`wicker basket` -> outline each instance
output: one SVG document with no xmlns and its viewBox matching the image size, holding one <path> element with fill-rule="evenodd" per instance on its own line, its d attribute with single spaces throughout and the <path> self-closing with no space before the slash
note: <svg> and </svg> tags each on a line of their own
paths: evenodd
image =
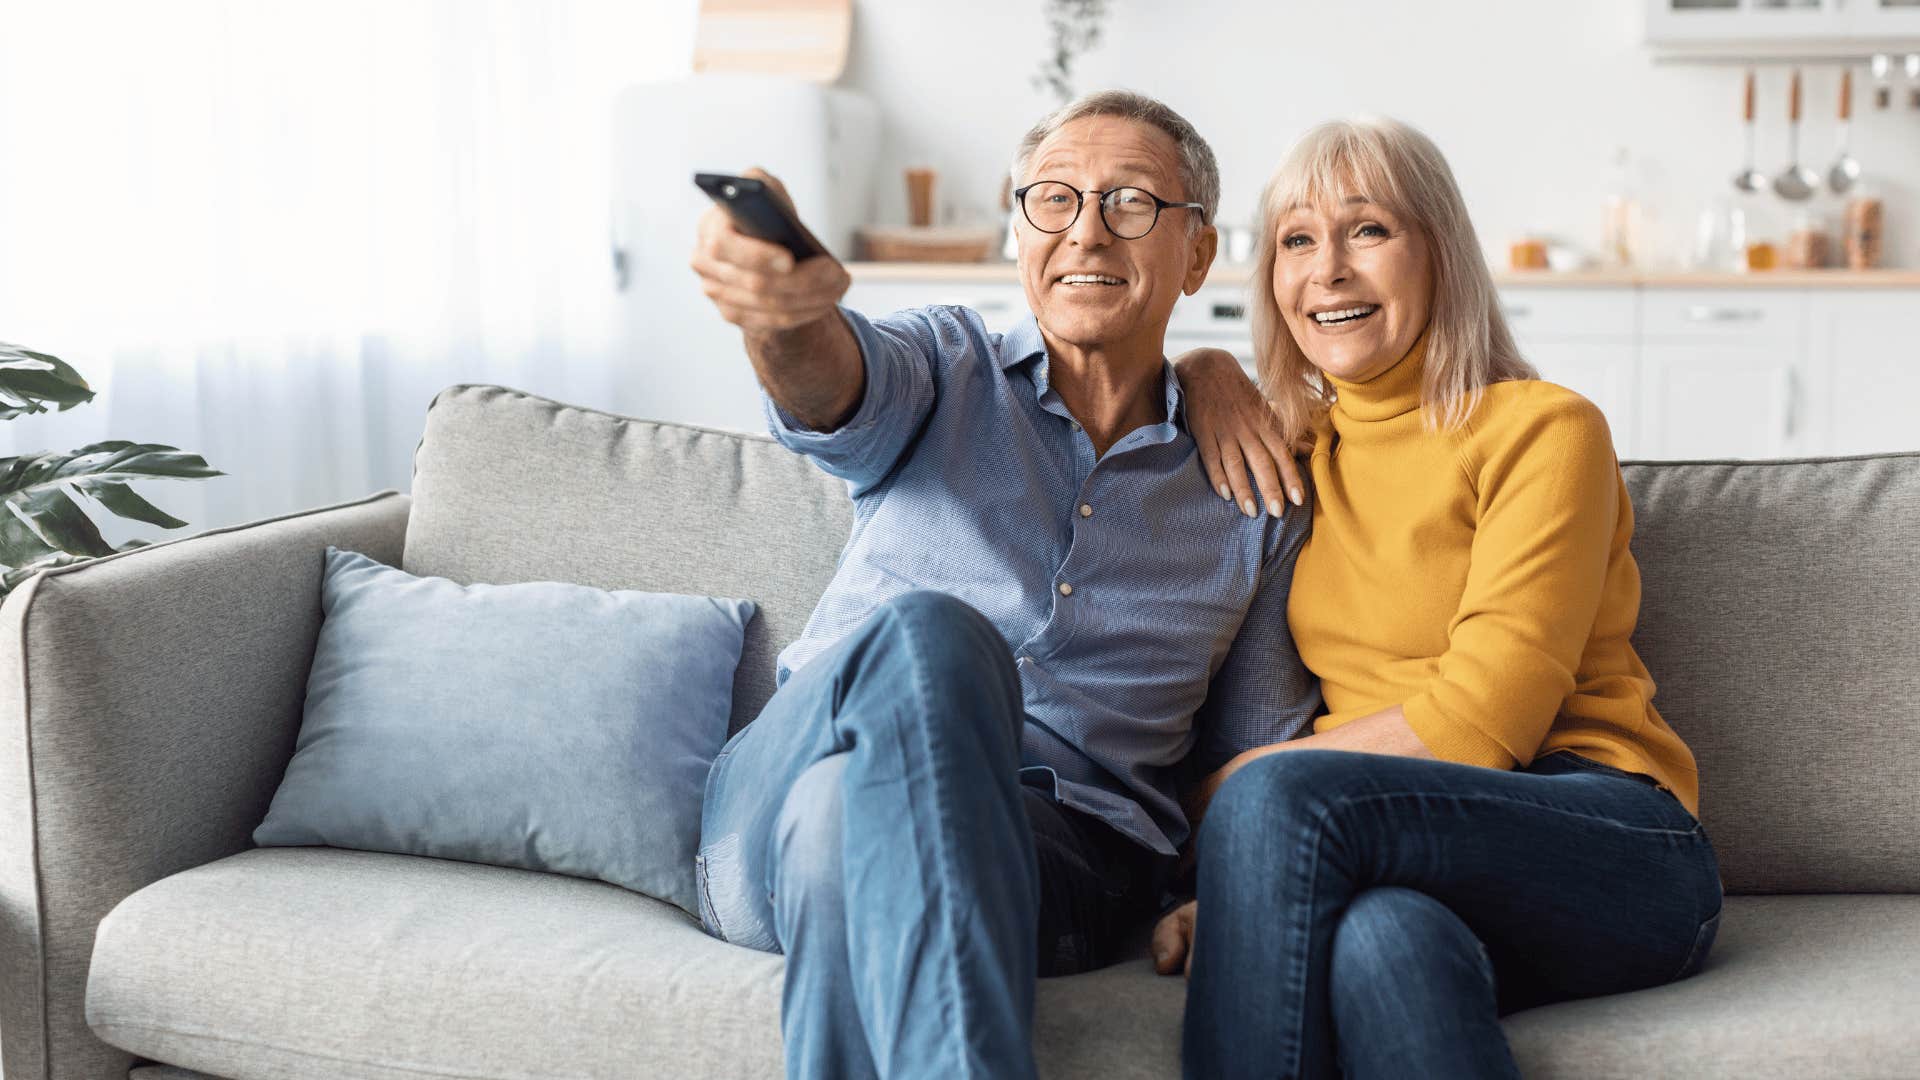
<svg viewBox="0 0 1920 1080">
<path fill-rule="evenodd" d="M 926 227 L 891 226 L 863 228 L 857 232 L 862 259 L 873 261 L 940 262 L 976 262 L 985 260 L 995 252 L 1001 233 L 996 229 L 932 226 Z"/>
</svg>

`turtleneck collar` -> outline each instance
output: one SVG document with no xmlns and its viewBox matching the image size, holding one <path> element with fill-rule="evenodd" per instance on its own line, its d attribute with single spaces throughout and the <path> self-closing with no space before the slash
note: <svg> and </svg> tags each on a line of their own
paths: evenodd
<svg viewBox="0 0 1920 1080">
<path fill-rule="evenodd" d="M 1363 382 L 1352 382 L 1327 376 L 1337 395 L 1333 410 L 1334 418 L 1366 423 L 1390 420 L 1420 408 L 1428 334 L 1424 329 L 1406 355 L 1387 370 Z"/>
</svg>

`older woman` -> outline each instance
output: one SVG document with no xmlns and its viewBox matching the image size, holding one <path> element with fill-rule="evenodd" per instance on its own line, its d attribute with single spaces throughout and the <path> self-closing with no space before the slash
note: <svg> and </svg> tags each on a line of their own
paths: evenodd
<svg viewBox="0 0 1920 1080">
<path fill-rule="evenodd" d="M 1197 900 L 1164 918 L 1154 937 L 1160 971 L 1189 970 L 1184 1057 L 1189 1077 L 1517 1077 L 1498 1016 L 1529 1005 L 1655 986 L 1695 972 L 1713 943 L 1722 900 L 1716 858 L 1696 815 L 1698 782 L 1692 753 L 1650 704 L 1655 685 L 1630 644 L 1641 584 L 1629 546 L 1633 516 L 1603 414 L 1575 393 L 1540 380 L 1516 351 L 1452 173 L 1430 139 L 1396 121 L 1333 122 L 1308 133 L 1264 192 L 1254 311 L 1264 403 L 1227 355 L 1207 352 L 1181 358 L 1191 424 L 1208 457 L 1212 484 L 1245 485 L 1243 461 L 1271 475 L 1269 447 L 1312 433 L 1312 535 L 1298 557 L 1288 616 L 1302 659 L 1322 680 L 1327 710 L 1310 736 L 1240 754 L 1197 790 Z"/>
</svg>

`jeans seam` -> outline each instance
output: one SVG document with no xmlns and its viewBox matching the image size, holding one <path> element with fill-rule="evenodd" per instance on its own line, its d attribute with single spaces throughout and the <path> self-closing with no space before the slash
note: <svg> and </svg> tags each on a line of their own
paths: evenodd
<svg viewBox="0 0 1920 1080">
<path fill-rule="evenodd" d="M 1676 981 L 1689 974 L 1689 970 L 1693 967 L 1701 952 L 1702 937 L 1709 923 L 1716 923 L 1715 934 L 1717 938 L 1717 924 L 1723 913 L 1723 906 L 1703 921 L 1697 929 L 1695 937 L 1683 962 L 1666 981 L 1670 983 Z"/>
<path fill-rule="evenodd" d="M 935 847 L 943 896 L 941 905 L 948 922 L 949 941 L 960 942 L 962 937 L 954 916 L 952 898 L 958 895 L 952 884 L 952 855 L 944 827 L 949 801 L 945 796 L 942 770 L 933 767 L 929 772 L 936 812 Z M 936 738 L 935 725 L 925 722 L 933 695 L 927 683 L 924 662 L 914 664 L 914 684 L 917 700 L 916 720 L 930 749 Z M 947 965 L 950 999 L 961 1031 L 967 1030 L 968 1012 L 966 998 L 959 981 L 956 962 Z M 921 641 L 911 619 L 901 619 L 902 634 L 916 647 L 911 654 L 917 657 L 930 655 L 919 648 Z M 956 1076 L 965 1075 L 965 1057 L 956 1062 Z M 916 786 L 902 783 L 911 801 Z"/>
<path fill-rule="evenodd" d="M 704 916 L 706 921 L 711 923 L 714 935 L 723 941 L 727 940 L 725 929 L 720 923 L 717 908 L 712 901 L 706 855 L 697 853 L 695 858 L 697 879 L 699 887 L 701 900 L 705 906 Z"/>
<path fill-rule="evenodd" d="M 1694 837 L 1702 834 L 1703 826 L 1695 819 L 1688 828 L 1676 829 L 1631 825 L 1605 816 L 1585 813 L 1550 804 L 1498 794 L 1462 792 L 1444 794 L 1445 798 L 1486 802 L 1495 802 L 1516 806 L 1522 806 L 1608 826 L 1628 832 L 1673 837 Z M 1353 804 L 1407 798 L 1418 799 L 1434 793 L 1421 791 L 1400 790 L 1342 796 L 1336 808 L 1342 810 Z"/>
<path fill-rule="evenodd" d="M 1305 1027 L 1307 1020 L 1307 976 L 1311 968 L 1313 898 L 1317 895 L 1320 864 L 1320 838 L 1324 835 L 1331 810 L 1322 806 L 1302 842 L 1309 850 L 1309 870 L 1307 878 L 1307 903 L 1302 905 L 1297 930 L 1305 946 L 1292 972 L 1292 1000 L 1301 1003 L 1296 1015 L 1293 1043 L 1293 1060 L 1285 1075 L 1299 1076 L 1303 1067 L 1305 1046 Z"/>
</svg>

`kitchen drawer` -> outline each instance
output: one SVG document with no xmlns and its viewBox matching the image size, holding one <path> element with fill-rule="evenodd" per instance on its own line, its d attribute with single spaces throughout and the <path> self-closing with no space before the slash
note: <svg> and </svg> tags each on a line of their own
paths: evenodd
<svg viewBox="0 0 1920 1080">
<path fill-rule="evenodd" d="M 969 308 L 980 314 L 989 331 L 1005 333 L 1028 314 L 1024 290 L 1018 283 L 951 281 L 936 280 L 865 282 L 855 280 L 842 301 L 844 305 L 870 317 L 878 317 L 900 310 L 935 305 L 956 305 Z"/>
<path fill-rule="evenodd" d="M 1797 348 L 1803 338 L 1807 296 L 1800 290 L 1777 291 L 1743 288 L 1739 289 L 1650 289 L 1644 294 L 1642 314 L 1643 337 L 1650 339 L 1683 340 L 1750 340 L 1772 342 Z"/>
<path fill-rule="evenodd" d="M 1510 328 L 1519 342 L 1594 339 L 1598 338 L 1631 339 L 1635 333 L 1638 290 L 1627 288 L 1579 288 L 1564 286 L 1526 287 L 1503 287 L 1498 295 Z"/>
</svg>

